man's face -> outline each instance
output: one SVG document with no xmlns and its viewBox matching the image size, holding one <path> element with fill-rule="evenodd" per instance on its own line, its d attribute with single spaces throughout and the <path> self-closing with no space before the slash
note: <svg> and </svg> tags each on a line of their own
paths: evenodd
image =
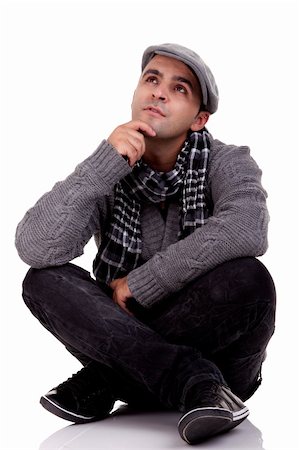
<svg viewBox="0 0 299 450">
<path fill-rule="evenodd" d="M 164 139 L 185 139 L 189 130 L 197 131 L 204 127 L 198 125 L 198 114 L 200 106 L 200 90 L 198 80 L 189 67 L 182 62 L 175 59 L 160 55 L 155 55 L 145 68 L 141 76 L 134 94 L 132 104 L 132 119 L 144 121 L 152 127 L 157 133 L 156 137 Z"/>
</svg>

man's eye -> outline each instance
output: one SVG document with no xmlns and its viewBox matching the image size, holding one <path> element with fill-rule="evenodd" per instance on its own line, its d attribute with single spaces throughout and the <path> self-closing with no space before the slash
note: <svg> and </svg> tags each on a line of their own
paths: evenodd
<svg viewBox="0 0 299 450">
<path fill-rule="evenodd" d="M 177 85 L 175 88 L 175 90 L 179 92 L 184 94 L 188 92 L 187 91 L 185 87 L 180 85 Z"/>
<path fill-rule="evenodd" d="M 147 82 L 155 84 L 158 82 L 156 77 L 149 77 L 146 79 L 146 83 Z"/>
</svg>

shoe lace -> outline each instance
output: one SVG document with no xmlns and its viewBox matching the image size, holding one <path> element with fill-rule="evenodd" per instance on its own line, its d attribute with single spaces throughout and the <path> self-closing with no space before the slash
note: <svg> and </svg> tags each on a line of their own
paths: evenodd
<svg viewBox="0 0 299 450">
<path fill-rule="evenodd" d="M 101 376 L 100 372 L 96 371 L 92 365 L 87 365 L 81 369 L 81 370 L 74 374 L 65 381 L 56 387 L 58 391 L 63 391 L 67 390 L 80 395 L 81 394 L 87 395 L 91 393 L 101 389 L 104 385 L 104 381 Z"/>
<path fill-rule="evenodd" d="M 188 392 L 188 396 L 187 396 L 185 405 L 188 407 L 210 406 L 218 404 L 220 399 L 219 394 L 219 384 L 213 381 L 206 381 L 208 382 L 203 382 L 197 385 L 194 385 L 192 389 Z"/>
<path fill-rule="evenodd" d="M 200 397 L 200 403 L 202 404 L 206 403 L 207 404 L 217 404 L 219 400 L 219 384 L 218 384 L 214 382 L 206 382 L 208 383 L 203 383 L 199 393 Z"/>
</svg>

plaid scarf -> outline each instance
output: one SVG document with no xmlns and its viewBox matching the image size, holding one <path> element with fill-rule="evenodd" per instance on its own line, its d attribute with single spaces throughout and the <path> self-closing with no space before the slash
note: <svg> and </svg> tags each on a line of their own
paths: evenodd
<svg viewBox="0 0 299 450">
<path fill-rule="evenodd" d="M 205 187 L 211 135 L 204 129 L 199 132 L 191 132 L 178 156 L 174 169 L 167 173 L 154 171 L 140 159 L 137 163 L 130 174 L 123 178 L 115 187 L 115 194 L 113 218 L 109 229 L 106 233 L 93 265 L 94 273 L 98 281 L 108 284 L 114 279 L 122 277 L 138 266 L 142 249 L 141 226 L 140 220 L 141 204 L 147 202 L 160 203 L 175 197 L 180 198 L 180 231 L 178 236 L 179 240 L 189 235 L 197 228 L 205 224 L 208 216 L 208 209 L 205 197 Z"/>
</svg>

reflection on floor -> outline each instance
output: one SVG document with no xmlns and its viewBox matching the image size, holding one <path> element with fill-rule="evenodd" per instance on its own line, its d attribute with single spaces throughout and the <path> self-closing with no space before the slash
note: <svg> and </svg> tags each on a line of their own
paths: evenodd
<svg viewBox="0 0 299 450">
<path fill-rule="evenodd" d="M 63 428 L 51 435 L 40 445 L 39 450 L 67 449 L 72 450 L 93 450 L 101 448 L 122 450 L 143 449 L 185 449 L 189 447 L 180 437 L 177 431 L 177 422 L 182 414 L 175 412 L 150 412 L 131 410 L 125 405 L 121 405 L 106 420 L 80 425 L 70 425 Z M 200 450 L 213 449 L 263 450 L 262 433 L 247 419 L 238 427 L 225 434 L 220 435 L 200 444 Z"/>
</svg>

